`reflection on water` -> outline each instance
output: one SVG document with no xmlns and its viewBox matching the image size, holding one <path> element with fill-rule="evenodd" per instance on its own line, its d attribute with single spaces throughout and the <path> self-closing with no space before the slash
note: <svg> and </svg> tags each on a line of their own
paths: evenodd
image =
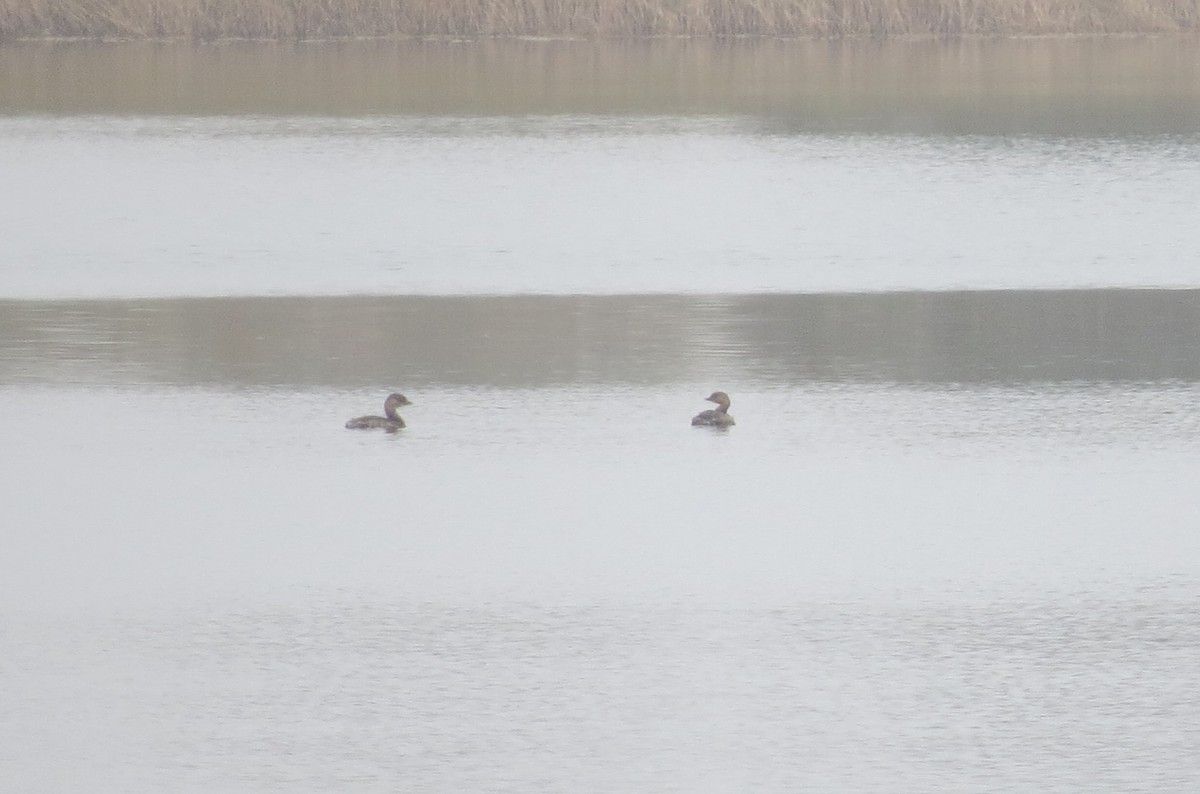
<svg viewBox="0 0 1200 794">
<path fill-rule="evenodd" d="M 792 385 L 812 381 L 893 382 L 923 384 L 1012 384 L 1077 382 L 1200 381 L 1200 291 L 1095 290 L 736 296 L 593 296 L 248 298 L 0 303 L 0 382 L 146 384 L 219 387 L 361 387 L 391 383 L 408 387 L 457 385 L 520 388 L 582 384 L 659 384 L 704 379 Z"/>
<path fill-rule="evenodd" d="M 0 48 L 0 113 L 375 115 L 626 115 L 737 115 L 758 119 L 768 128 L 833 132 L 1132 135 L 1194 133 L 1200 129 L 1200 59 L 1191 38 L 1145 38 L 928 41 L 672 40 L 625 42 L 518 41 L 444 42 L 355 42 L 288 44 L 233 43 L 199 46 L 177 43 L 96 44 L 10 43 Z"/>
</svg>

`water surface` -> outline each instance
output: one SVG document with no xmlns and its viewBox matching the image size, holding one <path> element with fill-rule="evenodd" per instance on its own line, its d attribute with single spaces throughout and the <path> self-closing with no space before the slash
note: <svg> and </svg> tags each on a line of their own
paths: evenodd
<svg viewBox="0 0 1200 794">
<path fill-rule="evenodd" d="M 0 776 L 17 791 L 419 790 L 424 791 L 1195 791 L 1200 784 L 1199 539 L 1200 337 L 1200 137 L 1197 50 L 1184 41 L 1141 40 L 851 44 L 796 42 L 546 43 L 0 47 L 0 511 Z M 398 388 L 412 399 L 402 434 L 349 432 L 342 426 Z M 731 392 L 737 427 L 717 433 L 688 424 L 714 388 Z"/>
<path fill-rule="evenodd" d="M 1196 286 L 1193 263 L 1200 239 L 1200 52 L 1188 39 L 1134 39 L 854 43 L 775 41 L 352 43 L 316 45 L 6 44 L 0 52 L 0 204 L 6 248 L 0 296 L 34 298 L 297 294 L 556 294 L 717 293 Z"/>
<path fill-rule="evenodd" d="M 0 195 L 0 217 L 9 218 L 0 294 L 24 298 L 293 294 L 710 293 L 1195 286 L 1195 252 L 1200 248 L 1200 137 L 1041 140 L 1000 137 L 822 136 L 764 134 L 732 119 L 322 119 L 29 118 L 0 119 L 1 175 L 12 188 Z"/>
<path fill-rule="evenodd" d="M 0 465 L 8 516 L 0 595 L 5 605 L 4 769 L 25 790 L 211 788 L 385 788 L 398 781 L 423 789 L 786 790 L 805 785 L 860 791 L 894 790 L 897 776 L 921 789 L 1190 790 L 1200 728 L 1195 693 L 1200 502 L 1193 484 L 1200 443 L 1197 292 L 1087 291 L 823 296 L 200 299 L 5 304 L 0 335 L 0 428 L 11 452 Z M 341 422 L 378 405 L 387 388 L 403 388 L 413 401 L 403 434 L 351 433 Z M 687 426 L 715 386 L 731 391 L 738 425 L 726 434 Z"/>
</svg>

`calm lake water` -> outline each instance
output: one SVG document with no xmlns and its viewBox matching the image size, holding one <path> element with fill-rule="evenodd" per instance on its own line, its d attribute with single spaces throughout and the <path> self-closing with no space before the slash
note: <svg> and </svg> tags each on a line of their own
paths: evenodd
<svg viewBox="0 0 1200 794">
<path fill-rule="evenodd" d="M 266 45 L 2 45 L 0 53 L 0 631 L 0 775 L 14 791 L 65 791 L 1195 791 L 1200 784 L 1200 466 L 1200 60 L 1193 42 L 1127 40 L 861 45 L 793 42 Z M 345 419 L 378 411 L 392 389 L 411 398 L 402 434 L 347 432 Z M 723 433 L 688 426 L 714 388 L 730 392 L 737 426 Z"/>
</svg>

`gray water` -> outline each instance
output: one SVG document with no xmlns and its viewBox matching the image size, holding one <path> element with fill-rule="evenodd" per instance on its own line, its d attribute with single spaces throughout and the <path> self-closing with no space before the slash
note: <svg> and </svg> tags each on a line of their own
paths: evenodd
<svg viewBox="0 0 1200 794">
<path fill-rule="evenodd" d="M 746 791 L 1194 791 L 1200 782 L 1200 532 L 1200 282 L 1200 126 L 1192 50 L 1129 41 L 821 50 L 815 44 L 597 49 L 595 44 L 274 48 L 0 47 L 0 224 L 0 777 L 16 791 Z M 378 410 L 392 389 L 411 398 L 402 434 L 347 432 L 345 419 Z M 723 433 L 688 426 L 714 388 L 731 393 L 737 426 Z M 908 87 L 892 102 L 873 97 L 865 72 Z M 414 69 L 415 79 L 368 82 L 371 67 Z M 773 77 L 796 63 L 826 80 Z M 325 76 L 306 89 L 281 74 Z"/>
<path fill-rule="evenodd" d="M 1200 136 L 1137 139 L 784 135 L 765 132 L 736 119 L 474 118 L 52 118 L 22 116 L 0 121 L 5 158 L 0 216 L 9 219 L 0 294 L 16 297 L 271 294 L 722 293 L 1098 287 L 1193 287 L 1200 231 Z"/>
</svg>

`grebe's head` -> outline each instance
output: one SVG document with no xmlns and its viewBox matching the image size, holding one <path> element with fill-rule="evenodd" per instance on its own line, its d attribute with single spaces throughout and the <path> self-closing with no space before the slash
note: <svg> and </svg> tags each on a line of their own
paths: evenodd
<svg viewBox="0 0 1200 794">
<path fill-rule="evenodd" d="M 730 399 L 726 393 L 718 391 L 711 394 L 706 400 L 721 405 L 727 405 L 730 403 Z"/>
<path fill-rule="evenodd" d="M 390 406 L 394 408 L 413 404 L 402 394 L 396 393 L 391 393 L 387 398 L 385 402 L 385 406 Z"/>
</svg>

